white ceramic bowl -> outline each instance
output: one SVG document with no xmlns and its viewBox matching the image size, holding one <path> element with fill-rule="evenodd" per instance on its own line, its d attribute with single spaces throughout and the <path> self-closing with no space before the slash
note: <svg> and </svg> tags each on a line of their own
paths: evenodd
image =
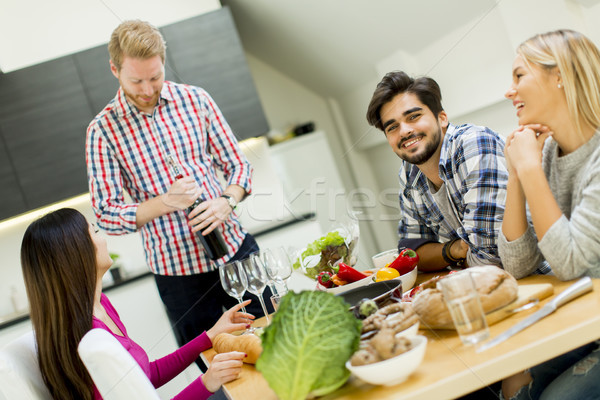
<svg viewBox="0 0 600 400">
<path fill-rule="evenodd" d="M 354 375 L 365 382 L 376 385 L 384 385 L 389 386 L 401 383 L 407 379 L 410 374 L 414 372 L 421 363 L 424 356 L 427 343 L 427 337 L 418 335 L 410 339 L 415 345 L 411 350 L 390 359 L 371 364 L 359 366 L 352 366 L 349 359 L 346 363 L 346 367 Z"/>
<path fill-rule="evenodd" d="M 411 290 L 413 287 L 417 279 L 418 271 L 416 267 L 413 270 L 405 274 L 400 276 L 400 278 L 402 281 L 402 292 L 405 293 Z"/>
<path fill-rule="evenodd" d="M 328 292 L 333 294 L 337 294 L 342 293 L 355 288 L 368 285 L 373 282 L 372 276 L 367 276 L 367 277 L 355 282 L 349 283 L 345 285 L 329 288 L 327 289 L 317 283 L 317 289 L 324 290 Z"/>
<path fill-rule="evenodd" d="M 377 270 L 384 267 L 388 264 L 392 262 L 398 257 L 399 253 L 397 249 L 392 249 L 377 254 L 372 257 L 372 261 L 374 266 Z"/>
</svg>

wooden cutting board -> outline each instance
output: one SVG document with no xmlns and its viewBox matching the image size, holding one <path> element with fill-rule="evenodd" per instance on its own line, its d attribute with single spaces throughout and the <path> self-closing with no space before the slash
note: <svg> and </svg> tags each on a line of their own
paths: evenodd
<svg viewBox="0 0 600 400">
<path fill-rule="evenodd" d="M 542 283 L 538 284 L 518 285 L 518 296 L 514 301 L 500 308 L 487 313 L 486 318 L 488 325 L 492 325 L 508 317 L 513 314 L 513 310 L 522 306 L 536 299 L 540 301 L 550 296 L 554 293 L 553 285 L 549 283 Z M 447 326 L 445 327 L 438 327 L 435 329 L 454 329 L 454 326 Z"/>
</svg>

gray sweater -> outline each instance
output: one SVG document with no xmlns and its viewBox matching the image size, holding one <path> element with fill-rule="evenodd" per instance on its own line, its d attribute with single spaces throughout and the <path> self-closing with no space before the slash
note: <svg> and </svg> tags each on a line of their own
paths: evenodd
<svg viewBox="0 0 600 400">
<path fill-rule="evenodd" d="M 539 243 L 530 222 L 526 232 L 518 239 L 508 242 L 501 231 L 498 238 L 498 249 L 504 268 L 518 279 L 532 274 L 540 263 L 545 259 L 551 267 L 554 274 L 561 280 L 569 280 L 585 275 L 593 277 L 600 277 L 600 133 L 596 132 L 590 140 L 574 152 L 558 158 L 558 147 L 556 141 L 548 140 L 543 149 L 542 165 L 551 190 L 563 214 L 550 228 Z"/>
</svg>

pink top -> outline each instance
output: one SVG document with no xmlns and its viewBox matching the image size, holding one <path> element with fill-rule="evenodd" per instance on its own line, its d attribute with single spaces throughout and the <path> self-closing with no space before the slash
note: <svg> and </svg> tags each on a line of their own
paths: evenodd
<svg viewBox="0 0 600 400">
<path fill-rule="evenodd" d="M 102 293 L 101 298 L 101 303 L 112 320 L 125 336 L 115 334 L 100 320 L 93 316 L 93 328 L 101 328 L 110 332 L 136 360 L 155 388 L 160 387 L 178 375 L 193 362 L 195 361 L 202 351 L 212 347 L 212 343 L 205 332 L 180 348 L 174 352 L 150 363 L 147 353 L 136 343 L 129 337 L 123 324 L 118 314 L 106 296 Z M 212 394 L 204 385 L 200 376 L 196 379 L 175 397 L 172 400 L 177 400 L 208 399 Z M 94 400 L 100 400 L 102 398 L 96 387 L 94 387 Z"/>
</svg>

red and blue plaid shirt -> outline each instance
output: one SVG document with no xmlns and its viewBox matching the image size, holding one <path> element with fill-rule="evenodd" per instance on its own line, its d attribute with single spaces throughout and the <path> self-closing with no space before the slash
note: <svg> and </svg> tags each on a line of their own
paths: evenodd
<svg viewBox="0 0 600 400">
<path fill-rule="evenodd" d="M 158 105 L 151 116 L 128 103 L 121 88 L 117 94 L 90 124 L 87 131 L 86 156 L 90 195 L 98 225 L 109 234 L 116 235 L 136 232 L 136 211 L 140 203 L 167 192 L 175 179 L 167 161 L 167 154 L 171 154 L 181 167 L 184 175 L 195 177 L 202 189 L 205 200 L 215 198 L 224 193 L 215 169 L 222 171 L 228 185 L 237 184 L 250 194 L 252 168 L 239 147 L 233 133 L 210 95 L 201 88 L 164 81 Z M 154 219 L 140 229 L 147 262 L 153 272 L 162 275 L 187 275 L 211 271 L 225 262 L 237 252 L 246 234 L 234 213 L 220 227 L 228 249 L 228 255 L 214 262 L 208 258 L 200 242 L 187 224 L 186 211 L 177 211 Z M 126 202 L 124 192 L 130 195 L 133 203 Z"/>
</svg>

